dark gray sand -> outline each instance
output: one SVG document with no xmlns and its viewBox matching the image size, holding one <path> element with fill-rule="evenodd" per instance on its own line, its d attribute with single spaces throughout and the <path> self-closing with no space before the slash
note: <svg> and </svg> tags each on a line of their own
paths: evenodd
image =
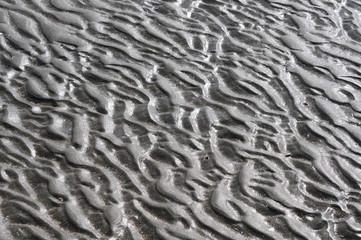
<svg viewBox="0 0 361 240">
<path fill-rule="evenodd" d="M 117 240 L 230 239 L 239 240 L 274 239 L 345 240 L 361 239 L 361 2 L 356 0 L 67 0 L 0 0 L 0 240 L 104 239 Z"/>
</svg>

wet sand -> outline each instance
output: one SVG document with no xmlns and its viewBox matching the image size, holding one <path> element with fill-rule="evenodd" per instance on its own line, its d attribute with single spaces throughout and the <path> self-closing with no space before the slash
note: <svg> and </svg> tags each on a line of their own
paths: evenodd
<svg viewBox="0 0 361 240">
<path fill-rule="evenodd" d="M 65 239 L 157 240 L 194 239 L 235 239 L 302 239 L 319 240 L 361 239 L 361 80 L 361 3 L 356 0 L 196 0 L 0 0 L 0 239 Z"/>
</svg>

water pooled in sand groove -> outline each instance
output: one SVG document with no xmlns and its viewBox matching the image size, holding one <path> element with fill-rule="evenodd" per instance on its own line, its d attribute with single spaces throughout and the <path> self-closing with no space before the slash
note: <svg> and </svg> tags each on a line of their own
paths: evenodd
<svg viewBox="0 0 361 240">
<path fill-rule="evenodd" d="M 1 239 L 280 239 L 361 239 L 361 190 L 361 91 L 360 73 L 361 47 L 361 4 L 355 0 L 239 0 L 235 1 L 215 0 L 135 0 L 0 0 L 0 225 Z"/>
</svg>

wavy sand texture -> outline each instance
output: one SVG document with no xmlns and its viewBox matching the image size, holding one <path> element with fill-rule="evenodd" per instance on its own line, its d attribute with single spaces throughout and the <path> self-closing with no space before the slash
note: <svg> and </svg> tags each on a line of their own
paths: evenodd
<svg viewBox="0 0 361 240">
<path fill-rule="evenodd" d="M 361 30 L 361 3 L 357 0 L 61 0 L 0 0 L 0 239 L 113 239 L 163 239 L 167 240 L 180 239 L 235 239 L 303 239 L 318 240 L 361 239 Z"/>
</svg>

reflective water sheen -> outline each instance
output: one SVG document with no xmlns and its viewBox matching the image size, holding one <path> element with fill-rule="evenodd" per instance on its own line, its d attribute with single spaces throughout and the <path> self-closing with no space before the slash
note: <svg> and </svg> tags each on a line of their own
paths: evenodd
<svg viewBox="0 0 361 240">
<path fill-rule="evenodd" d="M 135 239 L 195 239 L 236 239 L 303 239 L 318 240 L 361 239 L 361 2 L 356 0 L 41 0 L 0 0 L 0 239 L 17 239 Z"/>
</svg>

